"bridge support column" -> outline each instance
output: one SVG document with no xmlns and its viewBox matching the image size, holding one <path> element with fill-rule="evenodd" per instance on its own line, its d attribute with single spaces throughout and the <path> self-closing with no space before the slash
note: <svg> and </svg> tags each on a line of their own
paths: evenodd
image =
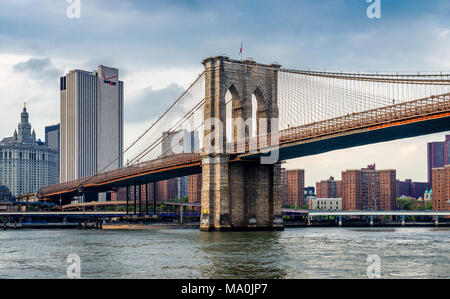
<svg viewBox="0 0 450 299">
<path fill-rule="evenodd" d="M 180 224 L 183 224 L 183 220 L 184 206 L 182 205 L 180 205 Z"/>
<path fill-rule="evenodd" d="M 403 226 L 405 226 L 405 216 L 403 216 L 401 217 L 402 225 Z"/>
<path fill-rule="evenodd" d="M 370 226 L 373 226 L 374 222 L 374 216 L 370 216 Z"/>
<path fill-rule="evenodd" d="M 272 165 L 262 165 L 258 162 L 239 162 L 229 163 L 228 156 L 205 156 L 202 160 L 202 213 L 200 230 L 205 231 L 252 230 L 283 230 L 281 192 L 281 168 L 280 164 Z"/>
<path fill-rule="evenodd" d="M 436 216 L 435 219 L 435 226 L 439 226 L 439 216 Z"/>
</svg>

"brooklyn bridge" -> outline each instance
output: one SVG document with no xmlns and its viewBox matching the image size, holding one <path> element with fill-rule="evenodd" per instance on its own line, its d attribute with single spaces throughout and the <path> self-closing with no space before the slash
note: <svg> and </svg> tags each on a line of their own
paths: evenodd
<svg viewBox="0 0 450 299">
<path fill-rule="evenodd" d="M 126 188 L 127 202 L 133 186 L 148 186 L 148 183 L 200 173 L 202 178 L 201 215 L 200 229 L 208 231 L 250 228 L 275 230 L 283 228 L 281 189 L 281 161 L 358 146 L 435 133 L 450 130 L 450 74 L 436 73 L 358 73 L 317 71 L 283 68 L 277 64 L 259 64 L 252 60 L 233 60 L 222 55 L 203 60 L 204 70 L 181 96 L 132 143 L 122 154 L 127 156 L 128 161 L 122 169 L 110 170 L 108 165 L 92 176 L 79 180 L 41 188 L 38 194 L 41 201 L 60 203 L 69 203 L 75 198 L 91 193 L 114 192 L 121 188 Z"/>
</svg>

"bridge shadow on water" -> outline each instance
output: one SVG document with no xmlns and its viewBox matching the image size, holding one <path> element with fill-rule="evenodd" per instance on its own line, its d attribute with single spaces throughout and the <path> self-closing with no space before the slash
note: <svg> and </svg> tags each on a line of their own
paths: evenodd
<svg viewBox="0 0 450 299">
<path fill-rule="evenodd" d="M 219 279 L 278 279 L 285 278 L 287 274 L 286 270 L 283 266 L 283 262 L 286 258 L 286 253 L 283 246 L 280 241 L 280 232 L 215 232 L 213 233 L 201 233 L 200 239 L 201 249 L 207 262 L 199 268 L 202 278 Z"/>
</svg>

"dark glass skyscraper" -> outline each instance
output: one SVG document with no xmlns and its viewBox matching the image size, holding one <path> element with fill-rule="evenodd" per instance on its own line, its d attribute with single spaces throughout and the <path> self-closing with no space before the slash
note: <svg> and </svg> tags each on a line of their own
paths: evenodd
<svg viewBox="0 0 450 299">
<path fill-rule="evenodd" d="M 427 154 L 428 176 L 428 182 L 431 186 L 432 180 L 432 168 L 439 168 L 450 163 L 450 150 L 449 152 L 450 144 L 450 135 L 447 135 L 445 142 L 436 142 L 428 143 Z"/>
<path fill-rule="evenodd" d="M 53 150 L 57 152 L 56 159 L 56 169 L 57 179 L 56 177 L 57 182 L 59 182 L 60 160 L 59 161 L 60 145 L 60 124 L 56 124 L 58 125 L 54 125 L 45 127 L 45 145 Z"/>
</svg>

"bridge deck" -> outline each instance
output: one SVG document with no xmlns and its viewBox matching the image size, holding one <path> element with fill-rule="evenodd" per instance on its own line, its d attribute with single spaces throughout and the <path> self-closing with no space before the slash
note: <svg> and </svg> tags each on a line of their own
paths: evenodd
<svg viewBox="0 0 450 299">
<path fill-rule="evenodd" d="M 200 154 L 192 153 L 194 154 L 186 154 L 174 155 L 169 157 L 165 157 L 131 166 L 99 174 L 83 179 L 41 188 L 38 194 L 39 198 L 44 200 L 52 197 L 57 198 L 61 195 L 67 196 L 76 195 L 79 191 L 100 190 L 104 189 L 106 191 L 115 189 L 126 186 L 127 181 L 140 180 L 148 182 L 158 181 L 173 177 L 187 175 L 201 172 Z M 182 174 L 178 175 L 180 169 L 182 170 Z"/>
<path fill-rule="evenodd" d="M 278 144 L 261 149 L 255 153 L 238 154 L 235 159 L 256 158 L 269 150 L 279 150 L 281 160 L 321 153 L 334 150 L 374 143 L 381 142 L 450 130 L 450 93 L 445 94 L 352 114 L 320 122 L 285 130 L 280 132 L 281 136 Z M 185 176 L 201 172 L 201 165 L 200 154 L 187 154 L 175 155 L 95 175 L 89 178 L 42 188 L 38 194 L 40 199 L 50 199 L 55 200 L 62 196 L 70 197 L 79 193 L 92 191 L 99 192 L 106 191 L 125 186 L 129 182 L 137 181 L 152 182 L 180 176 Z M 250 142 L 259 142 L 254 139 L 242 143 L 245 148 L 258 148 Z M 269 139 L 269 135 L 264 137 Z"/>
</svg>

